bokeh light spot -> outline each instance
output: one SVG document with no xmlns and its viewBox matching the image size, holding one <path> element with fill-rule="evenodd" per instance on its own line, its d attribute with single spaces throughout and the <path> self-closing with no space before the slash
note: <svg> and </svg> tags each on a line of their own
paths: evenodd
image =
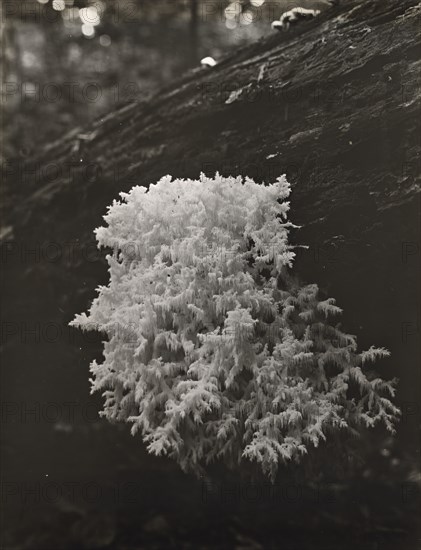
<svg viewBox="0 0 421 550">
<path fill-rule="evenodd" d="M 95 34 L 95 29 L 93 25 L 87 24 L 86 23 L 82 25 L 82 29 L 81 29 L 84 36 L 88 38 L 92 38 Z"/>
<path fill-rule="evenodd" d="M 62 11 L 65 9 L 66 5 L 64 0 L 53 0 L 52 5 L 53 9 L 57 11 Z"/>
<path fill-rule="evenodd" d="M 91 6 L 87 8 L 83 8 L 79 10 L 79 14 L 80 18 L 84 24 L 92 26 L 95 26 L 100 24 L 100 16 L 96 7 L 92 6 Z"/>
<path fill-rule="evenodd" d="M 105 35 L 101 35 L 99 40 L 102 47 L 107 47 L 111 45 L 111 39 L 109 35 L 103 34 Z"/>
</svg>

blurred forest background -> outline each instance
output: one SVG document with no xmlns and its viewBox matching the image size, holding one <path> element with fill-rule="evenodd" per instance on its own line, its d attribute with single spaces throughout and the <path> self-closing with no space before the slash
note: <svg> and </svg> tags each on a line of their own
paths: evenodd
<svg viewBox="0 0 421 550">
<path fill-rule="evenodd" d="M 272 20 L 281 13 L 281 4 L 262 0 L 229 1 L 181 0 L 26 0 L 2 3 L 4 32 L 3 63 L 3 92 L 5 156 L 29 155 L 44 144 L 61 136 L 67 131 L 113 109 L 117 104 L 149 97 L 158 88 L 169 83 L 188 69 L 199 65 L 201 57 L 212 56 L 217 60 L 234 47 L 254 41 L 268 32 Z"/>
</svg>

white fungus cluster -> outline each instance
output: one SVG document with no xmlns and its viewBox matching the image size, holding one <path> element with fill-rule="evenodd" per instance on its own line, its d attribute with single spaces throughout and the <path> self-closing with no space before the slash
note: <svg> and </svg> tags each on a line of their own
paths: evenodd
<svg viewBox="0 0 421 550">
<path fill-rule="evenodd" d="M 319 299 L 317 284 L 301 285 L 289 273 L 295 255 L 287 240 L 291 223 L 287 222 L 290 188 L 284 176 L 271 185 L 260 185 L 248 178 L 224 178 L 217 174 L 214 179 L 201 175 L 199 180 L 173 180 L 168 176 L 148 188 L 138 186 L 121 195 L 122 202 L 115 201 L 104 218 L 107 226 L 96 229 L 98 245 L 112 250 L 108 257 L 110 284 L 100 287 L 88 314 L 77 315 L 72 324 L 86 330 L 99 330 L 106 335 L 103 363 L 92 362 L 92 391 L 100 391 L 105 399 L 103 415 L 110 420 L 131 423 L 133 434 L 140 433 L 150 452 L 174 458 L 183 469 L 201 473 L 205 465 L 219 458 L 232 467 L 245 460 L 256 461 L 267 475 L 274 479 L 279 465 L 297 460 L 337 432 L 384 424 L 391 432 L 398 410 L 387 397 L 394 396 L 394 384 L 365 374 L 366 364 L 388 354 L 383 348 L 358 353 L 355 337 L 345 333 L 328 319 L 342 313 L 333 299 Z"/>
</svg>

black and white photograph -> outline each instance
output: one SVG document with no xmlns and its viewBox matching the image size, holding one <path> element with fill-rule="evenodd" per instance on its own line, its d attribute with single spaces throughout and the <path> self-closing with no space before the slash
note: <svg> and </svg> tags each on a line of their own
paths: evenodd
<svg viewBox="0 0 421 550">
<path fill-rule="evenodd" d="M 1 127 L 0 261 L 1 267 L 0 372 L 0 550 L 421 550 L 420 372 L 421 208 L 421 5 L 418 0 L 0 0 Z"/>
</svg>

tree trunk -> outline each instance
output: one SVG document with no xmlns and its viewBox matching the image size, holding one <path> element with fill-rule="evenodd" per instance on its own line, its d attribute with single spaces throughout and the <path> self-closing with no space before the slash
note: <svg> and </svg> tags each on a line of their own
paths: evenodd
<svg viewBox="0 0 421 550">
<path fill-rule="evenodd" d="M 190 0 L 190 50 L 191 48 L 190 54 L 193 65 L 199 62 L 198 55 L 199 50 L 198 33 L 199 20 L 198 7 L 198 0 Z"/>
</svg>

